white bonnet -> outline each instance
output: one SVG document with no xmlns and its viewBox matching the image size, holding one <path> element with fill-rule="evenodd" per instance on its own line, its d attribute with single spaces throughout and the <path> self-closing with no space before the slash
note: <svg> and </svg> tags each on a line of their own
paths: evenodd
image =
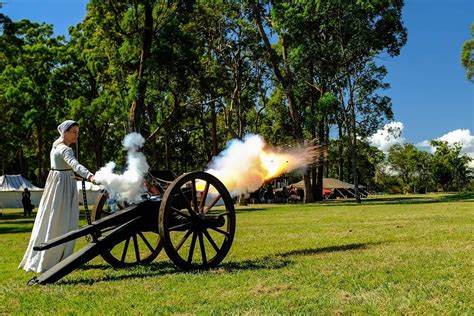
<svg viewBox="0 0 474 316">
<path fill-rule="evenodd" d="M 73 120 L 67 120 L 63 122 L 57 127 L 57 129 L 60 135 L 60 137 L 54 141 L 56 142 L 53 143 L 53 147 L 55 147 L 59 144 L 64 141 L 64 134 L 73 124 L 77 124 L 77 122 Z"/>
</svg>

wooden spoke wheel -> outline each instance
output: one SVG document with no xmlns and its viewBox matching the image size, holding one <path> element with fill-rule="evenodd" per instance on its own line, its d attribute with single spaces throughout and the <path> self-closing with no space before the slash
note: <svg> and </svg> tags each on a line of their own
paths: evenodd
<svg viewBox="0 0 474 316">
<path fill-rule="evenodd" d="M 185 270 L 194 269 L 204 269 L 217 266 L 226 256 L 232 244 L 235 232 L 235 211 L 232 198 L 224 185 L 214 176 L 205 172 L 190 172 L 179 177 L 167 188 L 161 203 L 159 215 L 159 229 L 165 250 L 170 260 L 180 268 Z"/>
<path fill-rule="evenodd" d="M 128 236 L 124 236 L 124 239 L 115 245 L 110 249 L 103 251 L 101 255 L 105 261 L 115 267 L 125 267 L 151 263 L 159 254 L 163 247 L 162 240 L 157 229 L 151 230 L 145 230 L 145 229 Z M 96 200 L 95 206 L 90 217 L 93 222 L 125 207 L 124 205 L 120 204 L 115 205 L 114 210 L 111 209 L 111 205 L 107 204 L 108 196 L 107 191 L 99 194 Z M 113 226 L 101 231 L 101 235 L 105 236 L 117 226 Z M 157 210 L 149 210 L 158 212 L 158 208 Z"/>
</svg>

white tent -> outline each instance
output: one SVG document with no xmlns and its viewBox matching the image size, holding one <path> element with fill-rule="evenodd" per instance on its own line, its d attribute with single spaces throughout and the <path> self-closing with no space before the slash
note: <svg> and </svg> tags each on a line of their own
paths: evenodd
<svg viewBox="0 0 474 316">
<path fill-rule="evenodd" d="M 326 198 L 333 198 L 338 197 L 351 198 L 355 197 L 355 187 L 353 184 L 342 181 L 337 179 L 331 178 L 323 178 L 323 188 Z M 362 185 L 359 185 L 359 191 L 362 197 L 367 197 L 368 193 L 365 189 L 366 187 Z M 297 182 L 290 185 L 300 189 L 305 189 L 303 180 Z"/>
<path fill-rule="evenodd" d="M 95 202 L 97 196 L 103 188 L 100 186 L 87 181 L 85 181 L 85 183 L 86 193 L 88 206 L 92 206 Z M 84 199 L 83 201 L 82 185 L 82 181 L 78 179 L 77 184 L 77 188 L 79 196 L 79 201 L 80 205 L 83 205 Z"/>
<path fill-rule="evenodd" d="M 28 188 L 31 193 L 31 200 L 33 205 L 37 208 L 41 199 L 43 189 L 35 186 L 29 181 L 20 175 L 5 175 L 0 177 L 0 208 L 22 208 L 21 198 L 24 188 Z M 95 202 L 96 197 L 100 193 L 101 187 L 86 181 L 86 193 L 88 204 L 91 207 Z M 84 204 L 83 203 L 82 185 L 81 181 L 77 181 L 77 187 L 80 205 Z"/>
<path fill-rule="evenodd" d="M 0 177 L 0 208 L 21 208 L 22 206 L 21 199 L 24 188 L 28 188 L 31 193 L 31 200 L 33 205 L 37 207 L 41 198 L 43 191 L 43 189 L 35 186 L 29 181 L 20 175 L 4 175 Z"/>
</svg>

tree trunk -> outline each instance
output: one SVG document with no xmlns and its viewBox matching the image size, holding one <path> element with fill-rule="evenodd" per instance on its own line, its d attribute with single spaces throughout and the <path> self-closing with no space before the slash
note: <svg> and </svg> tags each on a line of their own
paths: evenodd
<svg viewBox="0 0 474 316">
<path fill-rule="evenodd" d="M 270 42 L 263 26 L 261 9 L 259 3 L 257 4 L 256 0 L 251 0 L 249 1 L 254 17 L 256 26 L 261 40 L 263 41 L 265 49 L 267 53 L 267 63 L 270 65 L 277 80 L 280 84 L 287 99 L 289 112 L 292 122 L 292 130 L 294 138 L 298 144 L 303 145 L 304 141 L 300 115 L 298 111 L 298 105 L 295 97 L 291 80 L 292 76 L 286 56 L 287 55 L 284 37 L 281 37 L 282 49 L 282 56 L 285 73 L 280 68 L 279 58 L 276 52 L 273 48 Z M 305 202 L 314 202 L 314 197 L 312 193 L 312 188 L 309 169 L 303 175 L 305 187 Z"/>
<path fill-rule="evenodd" d="M 269 40 L 266 34 L 263 26 L 261 12 L 259 6 L 255 0 L 250 0 L 251 5 L 259 35 L 263 42 L 268 56 L 268 62 L 272 68 L 276 78 L 282 87 L 288 101 L 289 112 L 293 123 L 292 128 L 295 139 L 299 144 L 303 144 L 303 135 L 300 118 L 297 109 L 297 103 L 293 92 L 293 88 L 290 80 L 291 76 L 289 68 L 286 68 L 286 72 L 284 76 L 279 66 L 278 57 Z M 286 48 L 282 39 L 283 52 L 285 52 Z"/>
<path fill-rule="evenodd" d="M 153 8 L 149 0 L 143 0 L 145 19 L 145 24 L 142 33 L 142 40 L 143 40 L 139 65 L 137 72 L 138 87 L 137 88 L 137 97 L 132 103 L 129 114 L 129 131 L 140 132 L 140 120 L 142 115 L 147 85 L 147 81 L 145 77 L 146 64 L 150 55 L 152 41 L 153 19 L 152 12 L 153 14 Z"/>
<path fill-rule="evenodd" d="M 318 180 L 318 171 L 317 166 L 311 166 L 310 171 L 312 194 L 314 200 L 317 201 Z"/>
<path fill-rule="evenodd" d="M 324 142 L 325 146 L 328 146 L 329 142 L 329 134 L 330 130 L 329 125 L 329 119 L 328 115 L 325 115 L 325 119 L 324 130 L 325 128 L 324 137 Z M 329 165 L 327 164 L 324 171 L 325 175 L 325 178 L 329 178 Z M 321 159 L 323 164 L 326 161 L 323 159 Z"/>
<path fill-rule="evenodd" d="M 324 162 L 320 161 L 317 167 L 318 172 L 317 172 L 316 193 L 315 200 L 318 201 L 322 201 L 323 199 L 323 186 L 324 166 Z M 321 143 L 325 142 L 324 141 L 324 121 L 322 118 L 318 124 L 318 141 Z"/>
<path fill-rule="evenodd" d="M 216 101 L 212 101 L 210 106 L 211 110 L 211 129 L 212 153 L 212 157 L 216 156 L 218 153 L 217 129 L 217 122 L 216 105 Z"/>
<path fill-rule="evenodd" d="M 311 187 L 312 187 L 311 183 L 310 172 L 308 168 L 304 173 L 303 175 L 303 179 L 305 187 L 304 203 L 309 203 L 314 202 L 314 198 L 313 193 Z"/>
<path fill-rule="evenodd" d="M 343 181 L 344 177 L 344 165 L 343 146 L 343 135 L 342 126 L 338 124 L 339 139 L 338 144 L 338 176 L 339 180 Z"/>
<path fill-rule="evenodd" d="M 311 82 L 309 95 L 310 111 L 311 118 L 312 118 L 310 127 L 312 139 L 314 140 L 317 139 L 316 122 L 315 117 L 316 119 L 316 109 L 315 109 L 318 98 L 316 89 L 314 87 L 314 69 L 313 64 L 309 64 L 309 75 L 308 82 Z M 311 187 L 313 199 L 315 201 L 322 201 L 322 188 L 323 186 L 322 181 L 319 176 L 320 171 L 319 166 L 311 166 Z"/>
<path fill-rule="evenodd" d="M 354 182 L 354 187 L 356 199 L 357 203 L 361 203 L 360 193 L 359 191 L 358 182 L 357 161 L 357 147 L 356 126 L 355 107 L 356 106 L 352 105 L 351 110 L 351 125 L 352 123 L 351 143 L 352 143 L 350 147 L 351 149 L 352 165 L 352 170 Z"/>
</svg>

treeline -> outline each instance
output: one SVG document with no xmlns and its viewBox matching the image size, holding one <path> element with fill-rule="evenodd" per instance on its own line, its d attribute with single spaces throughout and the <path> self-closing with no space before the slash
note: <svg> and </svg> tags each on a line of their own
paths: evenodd
<svg viewBox="0 0 474 316">
<path fill-rule="evenodd" d="M 382 191 L 390 193 L 425 193 L 431 191 L 460 191 L 467 190 L 474 191 L 473 170 L 468 167 L 472 159 L 467 154 L 461 154 L 461 144 L 450 145 L 446 142 L 435 140 L 431 142 L 431 146 L 436 149 L 434 154 L 419 150 L 412 144 L 394 145 L 390 148 L 387 157 L 378 164 L 376 175 L 374 180 L 376 188 Z"/>
<path fill-rule="evenodd" d="M 43 183 L 48 171 L 50 145 L 57 136 L 56 125 L 64 119 L 76 119 L 81 125 L 79 153 L 81 162 L 95 171 L 109 161 L 125 162 L 121 142 L 126 132 L 140 132 L 147 139 L 144 151 L 152 168 L 173 170 L 177 173 L 203 168 L 232 138 L 241 138 L 248 133 L 260 134 L 273 146 L 297 146 L 310 143 L 327 144 L 329 153 L 325 161 L 305 172 L 306 201 L 322 199 L 322 177 L 329 176 L 367 185 L 374 182 L 377 151 L 362 141 L 393 117 L 390 99 L 382 94 L 389 86 L 384 80 L 386 69 L 375 62 L 377 56 L 393 57 L 399 54 L 408 37 L 400 16 L 404 1 L 384 0 L 351 1 L 347 0 L 281 1 L 179 1 L 125 0 L 110 1 L 90 0 L 84 21 L 69 29 L 69 37 L 55 36 L 51 25 L 24 20 L 15 22 L 0 12 L 0 149 L 2 173 L 21 173 L 39 184 Z"/>
</svg>

